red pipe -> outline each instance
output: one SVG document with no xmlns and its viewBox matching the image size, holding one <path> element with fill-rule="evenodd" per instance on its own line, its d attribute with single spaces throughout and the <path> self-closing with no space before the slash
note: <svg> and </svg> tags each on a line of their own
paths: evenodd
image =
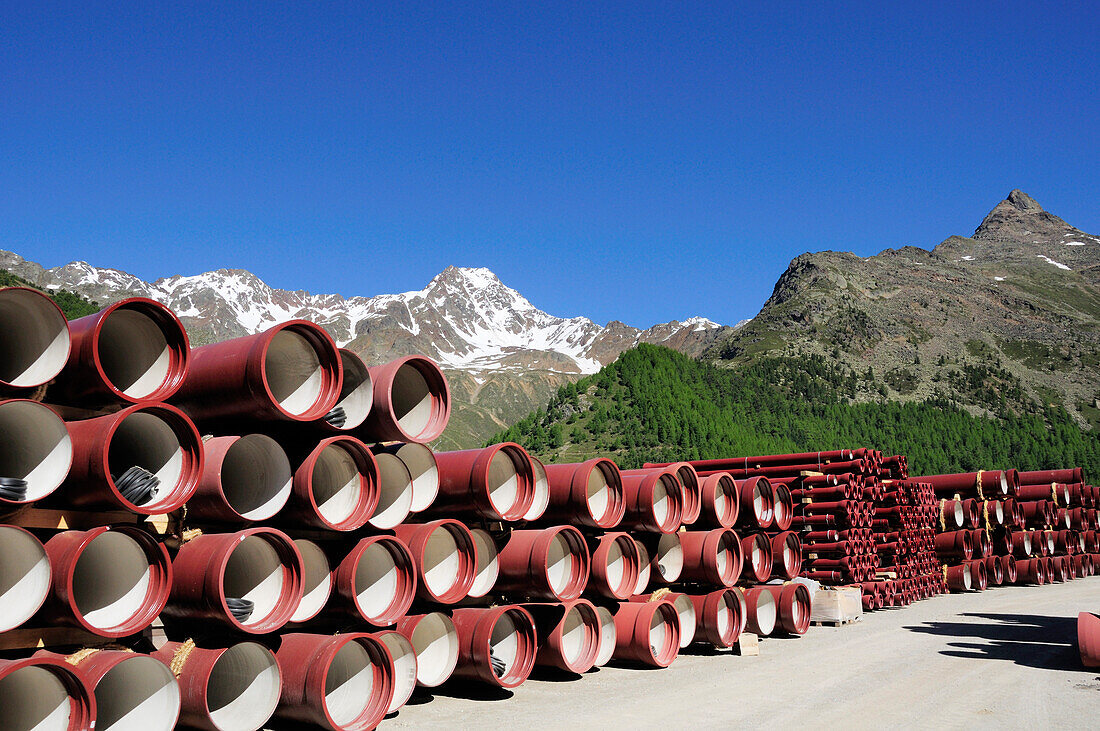
<svg viewBox="0 0 1100 731">
<path fill-rule="evenodd" d="M 598 537 L 590 537 L 591 559 L 591 572 L 587 590 L 606 598 L 618 600 L 626 600 L 634 593 L 638 583 L 640 558 L 636 542 L 629 534 L 620 532 L 610 532 Z"/>
<path fill-rule="evenodd" d="M 561 603 L 535 603 L 523 605 L 534 619 L 538 636 L 541 640 L 535 660 L 536 665 L 554 667 L 572 673 L 583 674 L 593 667 L 598 652 L 600 637 L 600 619 L 595 606 L 584 598 Z"/>
<path fill-rule="evenodd" d="M 416 595 L 426 601 L 444 604 L 455 604 L 466 597 L 474 582 L 476 570 L 476 551 L 473 538 L 469 530 L 463 523 L 453 519 L 441 519 L 424 524 L 407 524 L 396 526 L 394 530 L 398 538 L 408 546 L 417 570 Z"/>
<path fill-rule="evenodd" d="M 978 494 L 979 473 L 983 496 L 990 497 L 1001 495 L 1013 495 L 1020 484 L 1020 474 L 1015 469 L 984 471 L 980 473 L 974 472 L 910 477 L 910 481 L 931 484 L 937 495 L 949 496 L 956 493 L 966 497 Z"/>
<path fill-rule="evenodd" d="M 134 526 L 115 525 L 99 527 L 84 531 L 69 530 L 54 535 L 43 545 L 50 562 L 52 574 L 51 594 L 39 616 L 48 623 L 56 622 L 81 628 L 96 635 L 115 638 L 129 636 L 149 626 L 165 606 L 173 580 L 173 568 L 166 549 L 148 533 Z M 134 592 L 144 584 L 144 596 L 137 597 Z"/>
<path fill-rule="evenodd" d="M 293 474 L 286 453 L 276 441 L 264 434 L 250 434 L 243 436 L 226 436 L 207 439 L 203 444 L 204 460 L 203 470 L 193 497 L 187 502 L 188 516 L 218 522 L 237 523 L 268 520 L 281 510 L 290 497 Z"/>
<path fill-rule="evenodd" d="M 318 543 L 307 539 L 296 539 L 293 541 L 303 560 L 303 596 L 289 621 L 293 623 L 302 623 L 311 620 L 325 608 L 332 594 L 332 567 L 325 551 Z"/>
<path fill-rule="evenodd" d="M 682 523 L 683 508 L 682 497 L 683 491 L 672 468 L 665 470 L 649 470 L 636 474 L 632 471 L 622 472 L 622 479 L 624 500 L 626 508 L 625 515 L 621 523 L 621 527 L 664 533 L 674 533 Z"/>
<path fill-rule="evenodd" d="M 785 485 L 780 483 L 773 486 L 774 500 L 773 518 L 774 528 L 780 531 L 785 531 L 790 528 L 794 515 L 794 501 L 790 491 Z"/>
<path fill-rule="evenodd" d="M 1017 573 L 1017 583 L 1042 585 L 1049 581 L 1045 564 L 1041 558 L 1034 558 L 1032 559 L 1022 560 L 1016 561 Z"/>
<path fill-rule="evenodd" d="M 857 457 L 863 450 L 848 450 L 842 449 L 820 452 L 814 452 L 746 457 L 734 457 L 693 461 L 689 462 L 695 469 L 720 470 L 727 466 L 734 468 L 747 470 L 768 465 L 780 465 L 812 463 L 816 466 L 820 466 L 838 461 L 849 461 Z M 646 463 L 644 467 L 663 467 L 670 463 Z"/>
<path fill-rule="evenodd" d="M 64 422 L 50 407 L 31 400 L 0 400 L 0 434 L 4 435 L 0 443 L 0 476 L 22 479 L 27 483 L 23 500 L 17 500 L 0 497 L 0 512 L 7 512 L 51 495 L 64 481 L 70 470 L 73 459 L 72 441 Z"/>
<path fill-rule="evenodd" d="M 771 592 L 778 608 L 778 625 L 785 633 L 796 635 L 806 634 L 810 623 L 812 599 L 807 586 L 801 583 L 788 583 L 783 585 L 766 585 L 759 588 Z M 747 589 L 747 593 L 756 589 Z"/>
<path fill-rule="evenodd" d="M 549 506 L 550 498 L 550 489 L 545 465 L 538 459 L 529 455 L 533 470 L 534 477 L 533 490 L 533 498 L 532 505 L 522 518 L 526 521 L 537 521 L 542 518 Z"/>
<path fill-rule="evenodd" d="M 1079 612 L 1077 626 L 1077 639 L 1079 652 L 1083 665 L 1087 668 L 1100 667 L 1100 617 L 1088 612 Z"/>
<path fill-rule="evenodd" d="M 519 530 L 513 531 L 498 555 L 499 569 L 497 588 L 505 592 L 521 592 L 533 598 L 554 601 L 568 601 L 580 597 L 589 579 L 590 556 L 582 534 L 571 526 L 557 526 L 544 529 Z"/>
<path fill-rule="evenodd" d="M 310 424 L 321 433 L 330 435 L 354 432 L 363 424 L 369 415 L 373 404 L 374 388 L 369 370 L 358 354 L 346 348 L 338 348 L 342 375 L 340 392 L 333 409 L 343 409 L 345 419 L 338 426 L 323 417 L 314 421 Z"/>
<path fill-rule="evenodd" d="M 435 453 L 439 476 L 439 495 L 432 512 L 470 513 L 489 520 L 510 521 L 520 520 L 530 508 L 534 499 L 534 474 L 530 457 L 520 445 L 508 442 L 484 448 Z"/>
<path fill-rule="evenodd" d="M 186 622 L 213 620 L 236 630 L 252 634 L 265 634 L 278 630 L 291 618 L 301 601 L 303 594 L 303 560 L 292 540 L 283 532 L 267 527 L 254 527 L 230 534 L 203 534 L 183 544 L 172 563 L 174 575 L 170 602 L 163 612 L 166 616 Z M 254 602 L 253 613 L 243 622 L 236 618 L 227 603 L 227 598 L 245 599 Z"/>
<path fill-rule="evenodd" d="M 428 614 L 408 615 L 397 620 L 396 629 L 412 643 L 417 656 L 417 670 L 416 683 L 422 687 L 437 687 L 450 678 L 457 666 L 459 655 L 459 642 L 457 630 L 451 618 L 442 612 L 433 612 Z"/>
<path fill-rule="evenodd" d="M 778 609 L 775 596 L 764 587 L 747 587 L 743 591 L 746 600 L 747 610 L 747 618 L 746 627 L 748 631 L 761 637 L 772 635 L 778 619 Z"/>
<path fill-rule="evenodd" d="M 730 528 L 736 523 L 739 512 L 739 502 L 737 486 L 734 480 L 728 473 L 720 472 L 701 479 L 701 510 L 699 519 L 696 523 L 698 528 Z"/>
<path fill-rule="evenodd" d="M 458 634 L 459 658 L 455 676 L 476 680 L 503 688 L 516 688 L 529 677 L 534 665 L 537 649 L 537 634 L 533 618 L 523 607 L 516 605 L 502 605 L 491 608 L 467 608 L 454 610 L 453 621 Z M 494 659 L 504 667 L 499 673 L 493 663 Z"/>
<path fill-rule="evenodd" d="M 394 663 L 386 645 L 368 634 L 355 632 L 333 636 L 293 633 L 280 637 L 276 658 L 282 672 L 282 693 L 275 717 L 303 724 L 313 724 L 332 731 L 366 731 L 375 727 L 385 716 L 394 692 Z"/>
<path fill-rule="evenodd" d="M 801 542 L 797 533 L 788 531 L 776 535 L 771 538 L 771 553 L 773 557 L 773 572 L 778 576 L 787 580 L 797 577 L 801 569 L 803 551 Z"/>
<path fill-rule="evenodd" d="M 42 606 L 50 592 L 52 574 L 47 553 L 39 540 L 32 534 L 23 528 L 11 525 L 0 525 L 0 592 L 4 598 L 0 605 L 0 633 L 16 628 L 32 617 Z"/>
<path fill-rule="evenodd" d="M 754 581 L 758 583 L 766 582 L 771 575 L 773 559 L 770 540 L 766 534 L 760 532 L 749 535 L 741 539 L 741 555 L 749 560 L 743 560 L 741 578 L 746 581 Z"/>
<path fill-rule="evenodd" d="M 361 429 L 366 441 L 396 441 L 426 443 L 432 442 L 442 434 L 449 420 L 451 405 L 448 383 L 440 367 L 432 360 L 424 356 L 416 355 L 401 358 L 369 369 L 374 388 L 372 409 Z"/>
<path fill-rule="evenodd" d="M 20 659 L 0 659 L 0 729 L 34 729 L 44 719 L 51 719 L 50 729 L 62 727 L 66 731 L 89 731 L 95 727 L 96 705 L 92 690 L 74 671 L 73 667 L 64 660 L 53 656 L 38 655 Z"/>
<path fill-rule="evenodd" d="M 1002 556 L 990 556 L 983 559 L 989 583 L 995 586 L 999 586 L 1005 583 L 1004 568 L 1001 560 Z"/>
<path fill-rule="evenodd" d="M 333 608 L 352 614 L 377 627 L 388 626 L 399 620 L 409 609 L 417 592 L 417 570 L 410 549 L 398 538 L 382 535 L 362 538 L 339 563 L 333 572 L 332 586 Z"/>
<path fill-rule="evenodd" d="M 680 542 L 683 559 L 683 568 L 679 575 L 679 579 L 720 586 L 733 586 L 742 572 L 743 562 L 742 542 L 736 533 L 729 529 L 715 529 L 708 531 L 686 531 L 676 534 Z"/>
<path fill-rule="evenodd" d="M 415 488 L 412 473 L 407 463 L 395 454 L 384 450 L 372 451 L 377 470 L 379 490 L 379 503 L 368 523 L 373 529 L 388 530 L 408 519 L 415 499 Z"/>
<path fill-rule="evenodd" d="M 386 445 L 376 445 L 372 450 L 381 468 L 380 454 L 389 454 L 400 460 L 410 474 L 412 497 L 410 504 L 411 513 L 420 513 L 430 508 L 437 498 L 439 491 L 439 477 L 438 464 L 432 451 L 427 445 L 415 443 L 399 443 Z"/>
<path fill-rule="evenodd" d="M 0 354 L 0 394 L 22 395 L 29 389 L 38 387 L 54 379 L 65 365 L 70 353 L 70 335 L 67 320 L 57 304 L 46 294 L 36 289 L 21 287 L 0 287 Z"/>
<path fill-rule="evenodd" d="M 1056 496 L 1056 489 L 1052 487 L 1052 483 L 1044 483 L 1046 484 L 1022 485 L 1018 488 L 1017 495 L 1018 500 L 1023 501 L 1031 501 L 1054 500 Z"/>
<path fill-rule="evenodd" d="M 342 380 L 341 360 L 331 336 L 322 328 L 306 320 L 291 320 L 277 325 L 264 332 L 197 348 L 192 352 L 190 373 L 173 401 L 198 422 L 216 424 L 237 421 L 314 421 L 324 417 L 331 411 L 340 395 Z"/>
<path fill-rule="evenodd" d="M 741 523 L 746 523 L 750 520 L 754 521 L 756 527 L 766 529 L 771 525 L 774 515 L 774 494 L 770 483 L 766 477 L 749 477 L 751 478 L 737 482 L 739 493 Z"/>
<path fill-rule="evenodd" d="M 194 362 L 186 332 L 175 314 L 162 304 L 147 298 L 130 298 L 111 304 L 98 313 L 69 322 L 71 349 L 67 363 L 48 392 L 51 402 L 77 405 L 87 408 L 109 404 L 167 400 L 177 393 L 189 375 L 189 359 Z"/>
<path fill-rule="evenodd" d="M 702 506 L 700 477 L 689 462 L 679 462 L 672 465 L 682 489 L 682 523 L 686 525 L 694 524 L 699 518 Z"/>
<path fill-rule="evenodd" d="M 1084 483 L 1082 467 L 1073 467 L 1075 468 L 1019 472 L 1020 485 L 1037 485 L 1057 483 Z"/>
<path fill-rule="evenodd" d="M 356 438 L 344 434 L 323 439 L 303 459 L 294 458 L 293 492 L 284 517 L 297 523 L 335 531 L 352 531 L 363 527 L 379 513 L 394 507 L 398 514 L 393 518 L 398 521 L 407 515 L 412 494 L 404 496 L 400 507 L 381 502 L 381 475 L 376 461 L 369 448 Z"/>
<path fill-rule="evenodd" d="M 616 643 L 614 658 L 656 667 L 668 667 L 677 656 L 680 648 L 680 629 L 679 620 L 675 607 L 670 601 L 660 599 L 653 601 L 620 603 L 615 613 Z"/>
<path fill-rule="evenodd" d="M 945 557 L 956 557 L 968 560 L 974 555 L 973 537 L 972 532 L 967 530 L 961 530 L 945 533 L 937 534 L 935 540 L 935 549 L 938 555 Z"/>
<path fill-rule="evenodd" d="M 946 572 L 946 578 L 949 589 L 953 591 L 963 592 L 968 591 L 974 588 L 974 578 L 972 564 L 971 562 L 967 562 L 960 565 L 947 567 Z"/>
<path fill-rule="evenodd" d="M 550 492 L 549 506 L 543 516 L 543 520 L 567 522 L 593 528 L 611 529 L 619 525 L 625 514 L 625 504 L 620 470 L 613 461 L 603 458 L 595 458 L 582 463 L 544 465 Z"/>
<path fill-rule="evenodd" d="M 696 619 L 696 637 L 720 648 L 731 647 L 737 642 L 743 621 L 742 612 L 742 600 L 732 588 L 723 588 L 706 594 L 688 595 L 695 609 Z"/>
<path fill-rule="evenodd" d="M 198 486 L 204 463 L 202 442 L 195 426 L 183 412 L 170 405 L 150 402 L 131 406 L 111 415 L 66 423 L 73 445 L 73 462 L 65 484 L 64 497 L 67 507 L 90 508 L 119 508 L 146 515 L 161 514 L 177 510 L 192 497 Z M 152 499 L 137 506 L 122 496 L 114 481 L 135 465 L 157 475 L 162 481 Z"/>
<path fill-rule="evenodd" d="M 470 532 L 474 542 L 476 560 L 475 579 L 468 593 L 468 597 L 475 598 L 483 597 L 490 593 L 495 586 L 499 573 L 498 551 L 494 537 L 487 530 L 480 528 L 472 528 Z"/>
<path fill-rule="evenodd" d="M 991 555 L 992 549 L 991 543 L 988 535 L 983 529 L 976 529 L 971 531 L 973 551 L 974 558 L 984 558 Z"/>
</svg>

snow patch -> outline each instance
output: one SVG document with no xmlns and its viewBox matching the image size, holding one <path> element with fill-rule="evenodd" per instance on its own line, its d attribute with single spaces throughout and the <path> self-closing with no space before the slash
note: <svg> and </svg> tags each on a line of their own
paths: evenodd
<svg viewBox="0 0 1100 731">
<path fill-rule="evenodd" d="M 1052 259 L 1044 255 L 1038 254 L 1037 257 L 1043 259 L 1048 263 L 1053 265 L 1063 270 L 1072 271 L 1071 268 Z"/>
<path fill-rule="evenodd" d="M 1085 244 L 1084 242 L 1074 241 L 1063 242 L 1065 246 L 1084 246 Z"/>
<path fill-rule="evenodd" d="M 975 260 L 973 256 L 967 255 L 968 256 L 963 256 L 962 259 L 964 261 L 971 261 Z"/>
<path fill-rule="evenodd" d="M 999 282 L 1001 281 L 1005 281 L 1005 277 L 997 276 L 993 276 L 994 280 Z"/>
</svg>

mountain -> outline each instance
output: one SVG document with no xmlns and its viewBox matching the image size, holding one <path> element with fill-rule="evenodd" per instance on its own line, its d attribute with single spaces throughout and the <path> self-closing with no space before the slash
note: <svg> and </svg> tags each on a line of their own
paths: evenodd
<svg viewBox="0 0 1100 731">
<path fill-rule="evenodd" d="M 851 401 L 950 399 L 974 414 L 1039 413 L 1051 403 L 1064 408 L 1084 428 L 1100 424 L 1100 237 L 1082 232 L 1046 210 L 1027 194 L 1015 189 L 984 218 L 971 237 L 951 236 L 931 250 L 911 246 L 886 250 L 870 258 L 832 251 L 803 254 L 791 262 L 756 318 L 712 347 L 705 356 L 724 366 L 738 368 L 762 358 L 822 356 L 846 373 L 857 375 L 846 394 Z"/>
<path fill-rule="evenodd" d="M 149 283 L 127 273 L 78 261 L 48 270 L 11 252 L 0 251 L 0 270 L 6 270 L 48 290 L 68 290 L 104 304 L 133 296 L 149 297 L 167 305 L 179 315 L 195 346 L 258 332 L 286 319 L 305 318 L 324 326 L 340 344 L 360 354 L 369 365 L 417 352 L 433 357 L 446 370 L 454 395 L 452 424 L 439 442 L 445 448 L 474 446 L 544 402 L 561 384 L 594 372 L 640 342 L 665 344 L 695 357 L 735 330 L 701 318 L 661 324 L 643 331 L 616 321 L 601 326 L 584 317 L 559 318 L 541 311 L 487 269 L 448 267 L 420 291 L 352 298 L 271 288 L 248 270 L 220 270 L 192 276 L 172 276 Z"/>
</svg>

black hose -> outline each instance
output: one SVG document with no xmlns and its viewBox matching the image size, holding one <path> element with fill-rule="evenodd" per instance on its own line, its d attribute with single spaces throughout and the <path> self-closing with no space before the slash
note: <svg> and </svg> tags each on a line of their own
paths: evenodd
<svg viewBox="0 0 1100 731">
<path fill-rule="evenodd" d="M 243 623 L 247 621 L 253 613 L 254 607 L 254 602 L 250 600 L 238 598 L 226 598 L 226 604 L 234 618 L 239 622 Z"/>
<path fill-rule="evenodd" d="M 115 484 L 123 498 L 134 505 L 143 505 L 156 495 L 160 480 L 156 475 L 141 467 L 135 465 L 126 470 L 120 477 L 114 479 Z"/>
<path fill-rule="evenodd" d="M 343 407 L 337 406 L 326 415 L 325 419 L 329 424 L 338 429 L 343 427 L 346 421 L 346 413 Z"/>
<path fill-rule="evenodd" d="M 507 666 L 505 662 L 494 655 L 490 646 L 489 655 L 490 663 L 493 671 L 497 677 L 503 677 L 507 668 Z"/>
<path fill-rule="evenodd" d="M 26 494 L 28 485 L 27 481 L 20 478 L 0 477 L 0 498 L 12 501 L 21 502 L 26 500 Z"/>
</svg>

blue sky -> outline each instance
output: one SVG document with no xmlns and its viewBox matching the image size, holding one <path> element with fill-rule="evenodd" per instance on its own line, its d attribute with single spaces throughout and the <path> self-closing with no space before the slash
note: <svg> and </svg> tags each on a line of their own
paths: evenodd
<svg viewBox="0 0 1100 731">
<path fill-rule="evenodd" d="M 790 259 L 807 250 L 839 249 L 866 255 L 904 243 L 930 247 L 953 233 L 970 234 L 987 211 L 1016 186 L 1088 233 L 1100 233 L 1100 88 L 1097 3 L 619 3 L 525 2 L 509 3 L 302 3 L 0 3 L 0 246 L 51 267 L 78 258 L 150 279 L 226 267 L 250 269 L 274 287 L 365 295 L 418 289 L 449 264 L 487 267 L 552 314 L 644 325 L 700 314 L 728 324 L 755 314 Z"/>
</svg>

